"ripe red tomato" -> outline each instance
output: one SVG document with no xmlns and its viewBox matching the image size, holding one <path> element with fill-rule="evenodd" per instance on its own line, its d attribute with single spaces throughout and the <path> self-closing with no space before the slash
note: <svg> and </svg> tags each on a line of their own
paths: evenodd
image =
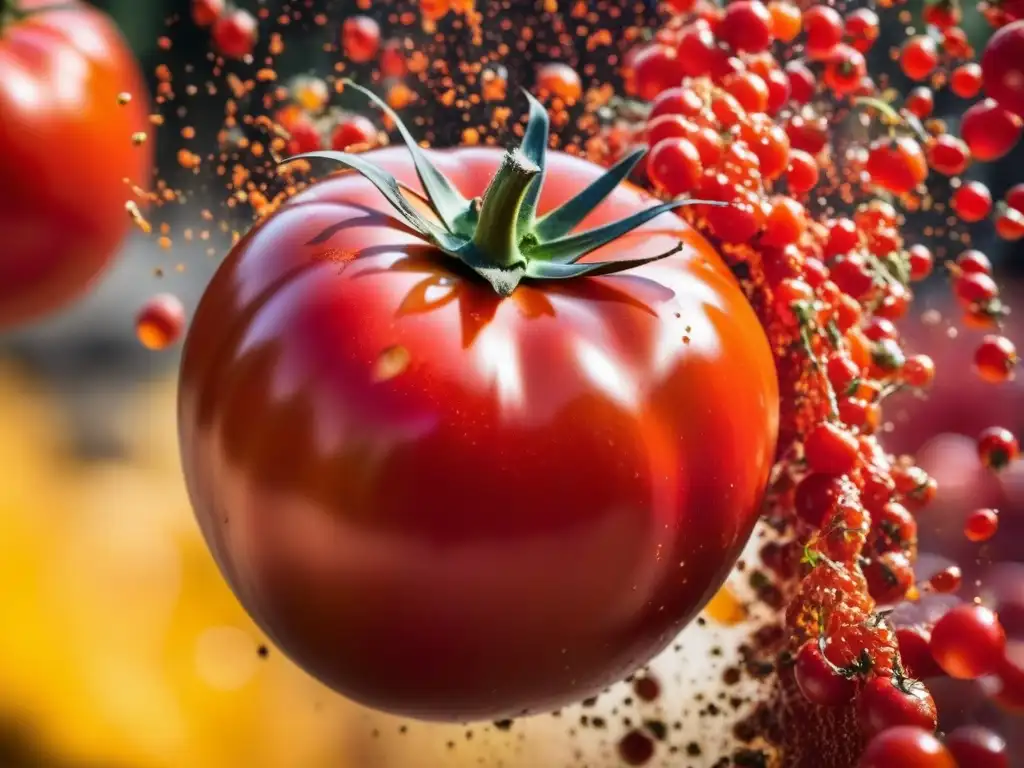
<svg viewBox="0 0 1024 768">
<path fill-rule="evenodd" d="M 987 44 L 981 60 L 985 91 L 988 96 L 994 99 L 1003 108 L 1024 119 L 1024 20 L 1019 20 L 1002 27 L 991 37 Z"/>
<path fill-rule="evenodd" d="M 13 5 L 25 16 L 0 27 L 0 141 L 5 159 L 0 164 L 0 231 L 4 235 L 0 253 L 0 328 L 46 315 L 80 295 L 108 263 L 132 225 L 124 204 L 134 196 L 123 179 L 145 186 L 151 171 L 150 142 L 136 147 L 131 136 L 148 128 L 148 95 L 139 67 L 114 24 L 107 16 L 86 6 L 44 10 L 47 0 L 21 0 Z M 118 103 L 122 92 L 132 95 L 128 103 Z M 61 71 L 59 88 L 53 77 Z"/>
<path fill-rule="evenodd" d="M 293 660 L 332 688 L 367 705 L 424 719 L 471 720 L 545 711 L 597 693 L 662 650 L 717 590 L 752 530 L 774 451 L 778 417 L 776 374 L 767 342 L 753 311 L 715 250 L 677 217 L 662 214 L 584 259 L 662 254 L 683 243 L 677 254 L 613 277 L 525 282 L 504 298 L 475 273 L 399 221 L 381 193 L 363 178 L 351 173 L 330 177 L 298 195 L 241 241 L 215 275 L 194 317 L 181 367 L 179 425 L 184 474 L 198 520 L 223 573 L 248 611 Z M 483 195 L 504 157 L 494 148 L 466 148 L 430 156 L 465 198 Z M 550 212 L 603 174 L 602 169 L 578 157 L 551 153 L 537 210 Z M 619 186 L 581 224 L 600 226 L 650 207 L 654 200 L 631 186 Z M 422 189 L 407 151 L 392 147 L 359 156 L 414 189 Z"/>
<path fill-rule="evenodd" d="M 880 733 L 869 742 L 859 763 L 857 768 L 956 768 L 957 763 L 943 744 L 928 730 L 914 726 L 896 726 Z"/>
<path fill-rule="evenodd" d="M 860 692 L 857 705 L 859 723 L 865 736 L 870 738 L 887 729 L 900 726 L 911 726 L 934 732 L 937 722 L 937 714 L 934 700 L 926 687 L 914 681 L 878 676 L 869 680 Z"/>
</svg>

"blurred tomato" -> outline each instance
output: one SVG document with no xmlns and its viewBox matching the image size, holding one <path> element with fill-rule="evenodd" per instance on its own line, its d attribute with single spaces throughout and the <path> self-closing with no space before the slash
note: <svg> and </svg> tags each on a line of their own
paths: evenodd
<svg viewBox="0 0 1024 768">
<path fill-rule="evenodd" d="M 133 197 L 131 184 L 147 185 L 151 167 L 149 143 L 133 144 L 133 133 L 146 131 L 149 106 L 146 87 L 138 65 L 112 20 L 89 6 L 43 0 L 6 0 L 0 6 L 0 58 L 0 142 L 4 155 L 0 168 L 0 232 L 4 233 L 0 256 L 0 328 L 42 316 L 78 297 L 115 254 L 131 223 L 124 204 Z"/>
</svg>

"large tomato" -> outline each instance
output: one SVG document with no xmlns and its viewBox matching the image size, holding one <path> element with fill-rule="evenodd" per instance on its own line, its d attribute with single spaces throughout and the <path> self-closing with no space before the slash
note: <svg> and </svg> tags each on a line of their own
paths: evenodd
<svg viewBox="0 0 1024 768">
<path fill-rule="evenodd" d="M 133 197 L 131 184 L 147 185 L 152 155 L 148 145 L 134 146 L 131 134 L 146 130 L 149 107 L 145 83 L 134 57 L 111 19 L 95 9 L 55 0 L 0 0 L 0 185 L 0 328 L 44 315 L 80 295 L 114 255 L 131 223 L 124 204 Z M 122 92 L 132 95 L 127 105 L 118 102 Z"/>
<path fill-rule="evenodd" d="M 584 259 L 654 256 L 683 244 L 673 255 L 617 275 L 523 282 L 507 296 L 398 220 L 379 191 L 355 173 L 322 181 L 296 197 L 242 240 L 219 269 L 201 301 L 187 339 L 180 379 L 179 426 L 184 475 L 200 525 L 217 561 L 244 606 L 283 650 L 308 671 L 343 694 L 374 707 L 425 719 L 485 719 L 547 710 L 597 693 L 662 650 L 718 589 L 752 530 L 774 451 L 778 414 L 776 375 L 767 341 L 739 286 L 711 246 L 672 213 L 661 214 Z M 466 197 L 479 197 L 504 161 L 498 149 L 466 148 L 430 156 Z M 603 174 L 601 169 L 579 158 L 552 153 L 539 202 L 540 213 L 560 205 Z M 591 212 L 582 227 L 603 225 L 650 207 L 654 201 L 635 187 L 621 186 Z M 361 156 L 415 190 L 423 191 L 407 152 L 390 148 Z"/>
</svg>

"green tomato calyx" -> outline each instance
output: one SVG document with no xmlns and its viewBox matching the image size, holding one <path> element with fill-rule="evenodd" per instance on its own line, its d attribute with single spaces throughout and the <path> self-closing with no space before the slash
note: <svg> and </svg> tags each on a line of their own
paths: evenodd
<svg viewBox="0 0 1024 768">
<path fill-rule="evenodd" d="M 390 117 L 408 149 L 435 220 L 427 218 L 410 203 L 407 194 L 418 195 L 364 157 L 343 152 L 323 151 L 302 154 L 284 161 L 318 158 L 331 160 L 362 175 L 379 190 L 404 222 L 445 254 L 469 266 L 503 296 L 509 296 L 523 280 L 548 280 L 612 274 L 665 258 L 681 250 L 682 242 L 667 252 L 650 257 L 599 262 L 581 262 L 585 256 L 668 211 L 690 204 L 724 205 L 716 202 L 682 199 L 661 203 L 615 222 L 581 232 L 572 231 L 625 179 L 643 156 L 646 150 L 633 151 L 574 197 L 539 218 L 536 212 L 544 175 L 550 123 L 546 109 L 536 98 L 524 91 L 531 107 L 521 146 L 508 151 L 482 198 L 466 199 L 427 156 L 395 112 L 374 93 L 347 80 L 345 86 L 360 92 Z"/>
</svg>

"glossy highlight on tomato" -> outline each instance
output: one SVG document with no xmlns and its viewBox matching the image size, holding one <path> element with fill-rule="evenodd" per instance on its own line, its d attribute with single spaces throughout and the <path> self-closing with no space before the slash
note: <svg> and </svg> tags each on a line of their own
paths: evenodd
<svg viewBox="0 0 1024 768">
<path fill-rule="evenodd" d="M 778 419 L 777 376 L 764 332 L 736 281 L 713 248 L 678 217 L 663 212 L 583 258 L 576 269 L 600 260 L 657 259 L 615 275 L 502 283 L 486 265 L 469 268 L 399 221 L 381 192 L 360 175 L 343 172 L 300 193 L 246 236 L 221 266 L 200 303 L 187 339 L 180 379 L 179 432 L 185 480 L 199 523 L 221 569 L 243 605 L 289 656 L 328 686 L 364 704 L 425 720 L 477 720 L 544 711 L 596 694 L 657 654 L 716 592 L 752 531 L 774 453 Z M 429 158 L 468 200 L 483 195 L 481 222 L 496 197 L 486 180 L 530 169 L 514 155 L 486 147 L 429 153 Z M 603 176 L 602 168 L 566 154 L 549 153 L 537 209 L 542 217 Z M 437 223 L 407 150 L 390 148 L 344 159 L 352 167 L 367 162 L 412 189 L 404 203 Z M 648 209 L 656 201 L 634 187 L 619 185 L 573 229 L 604 226 Z M 537 268 L 553 276 L 560 264 Z"/>
<path fill-rule="evenodd" d="M 149 103 L 145 84 L 138 65 L 116 26 L 106 15 L 86 5 L 52 0 L 0 0 L 0 142 L 5 156 L 0 165 L 0 227 L 4 240 L 0 255 L 0 329 L 42 317 L 81 295 L 115 254 L 132 224 L 124 205 L 134 198 L 130 184 L 147 186 L 151 169 L 150 143 L 134 144 L 132 135 L 147 130 Z"/>
</svg>

